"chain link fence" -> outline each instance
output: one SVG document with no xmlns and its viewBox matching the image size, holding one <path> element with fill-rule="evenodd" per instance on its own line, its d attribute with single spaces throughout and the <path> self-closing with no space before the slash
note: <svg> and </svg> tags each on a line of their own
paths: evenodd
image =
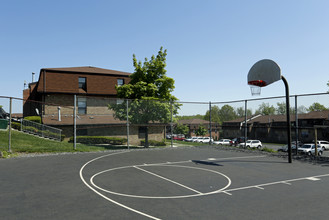
<svg viewBox="0 0 329 220">
<path fill-rule="evenodd" d="M 178 101 L 174 102 L 150 100 L 129 100 L 95 96 L 55 94 L 42 96 L 41 101 L 25 100 L 8 97 L 0 97 L 0 105 L 5 113 L 1 112 L 0 120 L 5 120 L 10 128 L 29 132 L 53 139 L 71 142 L 74 149 L 76 149 L 76 143 L 101 144 L 96 138 L 106 137 L 105 144 L 115 144 L 128 147 L 135 146 L 179 145 L 179 141 L 191 137 L 208 137 L 215 142 L 224 139 L 235 139 L 240 138 L 260 140 L 264 144 L 273 144 L 279 146 L 287 143 L 285 100 L 284 96 L 221 102 L 186 102 Z M 328 93 L 316 93 L 290 96 L 291 137 L 293 141 L 306 143 L 313 142 L 315 139 L 329 141 L 329 104 Z M 7 132 L 6 135 L 2 135 L 2 148 L 7 143 L 11 149 L 11 129 L 5 128 L 0 128 L 2 133 Z M 42 126 L 26 120 L 26 116 L 40 116 Z M 21 123 L 21 128 L 16 128 L 14 123 Z M 314 103 L 320 104 L 315 107 Z"/>
</svg>

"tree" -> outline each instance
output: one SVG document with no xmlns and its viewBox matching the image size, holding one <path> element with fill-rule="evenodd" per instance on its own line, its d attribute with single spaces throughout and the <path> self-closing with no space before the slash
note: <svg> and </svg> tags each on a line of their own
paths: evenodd
<svg viewBox="0 0 329 220">
<path fill-rule="evenodd" d="M 199 136 L 203 136 L 208 132 L 206 128 L 204 126 L 200 125 L 199 126 L 199 127 L 195 132 L 196 135 Z"/>
<path fill-rule="evenodd" d="M 276 114 L 281 115 L 285 115 L 286 113 L 286 103 L 284 102 L 279 103 L 278 101 L 277 105 L 278 107 L 276 109 Z M 291 114 L 295 114 L 295 108 L 291 106 L 290 107 L 290 112 Z M 298 109 L 297 110 L 298 112 Z"/>
<path fill-rule="evenodd" d="M 189 133 L 189 129 L 187 125 L 185 125 L 178 123 L 176 127 L 174 129 L 174 133 L 177 134 L 182 134 L 187 135 Z"/>
<path fill-rule="evenodd" d="M 241 117 L 239 118 L 244 117 L 245 117 L 245 108 L 241 107 L 239 107 L 236 109 L 236 113 L 237 117 Z M 251 109 L 247 109 L 247 116 L 251 116 L 252 115 L 252 111 Z"/>
<path fill-rule="evenodd" d="M 218 106 L 212 106 L 211 109 L 211 121 L 214 122 L 220 123 L 221 119 L 220 121 L 220 114 L 219 116 L 220 110 Z M 205 120 L 209 120 L 210 116 L 209 111 L 208 109 L 204 117 L 202 118 Z"/>
<path fill-rule="evenodd" d="M 167 51 L 161 47 L 156 57 L 153 55 L 150 60 L 145 59 L 144 63 L 137 61 L 135 54 L 133 56 L 133 65 L 135 69 L 133 73 L 130 76 L 131 81 L 127 84 L 120 86 L 116 86 L 117 94 L 119 98 L 132 99 L 128 106 L 128 113 L 129 122 L 136 124 L 140 124 L 145 125 L 145 147 L 149 147 L 148 136 L 148 128 L 150 122 L 155 122 L 166 123 L 170 121 L 171 117 L 171 111 L 175 116 L 179 108 L 179 104 L 173 102 L 178 99 L 170 93 L 174 91 L 174 80 L 166 76 L 166 59 Z M 122 120 L 126 120 L 127 114 L 127 107 L 125 101 L 120 104 L 109 104 L 110 109 L 114 110 L 115 114 L 114 113 L 115 118 Z"/>
<path fill-rule="evenodd" d="M 229 105 L 224 105 L 219 111 L 220 122 L 228 121 L 236 119 L 237 117 L 236 113 L 233 107 Z"/>
<path fill-rule="evenodd" d="M 256 114 L 267 115 L 273 115 L 275 114 L 275 110 L 276 110 L 274 107 L 269 105 L 269 103 L 262 103 L 256 111 Z"/>
<path fill-rule="evenodd" d="M 308 109 L 309 112 L 314 111 L 321 111 L 328 110 L 328 108 L 327 108 L 321 104 L 317 102 L 316 102 L 312 104 Z"/>
</svg>

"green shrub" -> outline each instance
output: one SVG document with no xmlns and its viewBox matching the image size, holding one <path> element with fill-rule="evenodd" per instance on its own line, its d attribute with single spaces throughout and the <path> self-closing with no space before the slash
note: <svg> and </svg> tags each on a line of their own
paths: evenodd
<svg viewBox="0 0 329 220">
<path fill-rule="evenodd" d="M 41 117 L 39 116 L 28 116 L 24 118 L 26 120 L 36 122 L 41 124 Z"/>
<path fill-rule="evenodd" d="M 265 147 L 260 151 L 270 152 L 268 153 L 273 153 L 278 152 L 274 150 L 266 147 Z"/>
<path fill-rule="evenodd" d="M 36 128 L 31 126 L 26 126 L 24 127 L 24 131 L 26 131 L 32 133 L 37 133 L 40 131 Z"/>
<path fill-rule="evenodd" d="M 77 143 L 86 144 L 105 144 L 118 145 L 122 145 L 126 143 L 128 139 L 124 138 L 115 137 L 99 136 L 78 136 L 76 137 L 76 141 Z M 71 137 L 69 141 L 69 142 L 73 142 L 74 137 Z"/>
<path fill-rule="evenodd" d="M 148 141 L 150 146 L 166 146 L 165 140 L 160 141 L 150 140 Z M 145 140 L 142 140 L 141 143 L 142 146 L 146 145 L 145 144 Z"/>
<path fill-rule="evenodd" d="M 12 128 L 17 130 L 21 130 L 21 123 L 16 122 L 12 122 L 11 124 Z"/>
</svg>

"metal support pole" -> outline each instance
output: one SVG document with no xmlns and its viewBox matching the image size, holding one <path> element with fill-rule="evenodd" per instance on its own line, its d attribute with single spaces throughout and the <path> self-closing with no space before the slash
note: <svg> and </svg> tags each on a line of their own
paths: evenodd
<svg viewBox="0 0 329 220">
<path fill-rule="evenodd" d="M 244 141 L 245 145 L 243 146 L 246 146 L 247 136 L 247 130 L 248 132 L 247 128 L 248 130 L 247 123 L 247 100 L 245 100 L 245 116 L 244 131 Z"/>
<path fill-rule="evenodd" d="M 11 127 L 12 123 L 11 125 L 12 115 L 12 97 L 10 97 L 9 110 L 9 115 L 10 113 L 9 118 L 9 130 L 8 145 L 8 152 L 12 153 L 10 152 L 12 152 L 11 149 Z"/>
<path fill-rule="evenodd" d="M 289 93 L 289 86 L 287 81 L 284 76 L 281 76 L 281 78 L 283 81 L 285 86 L 286 96 L 286 109 L 287 125 L 287 129 L 288 147 L 288 162 L 291 163 L 292 163 L 292 156 L 291 139 L 291 129 L 290 114 L 290 110 Z"/>
<path fill-rule="evenodd" d="M 77 118 L 76 111 L 76 104 L 77 98 L 76 100 L 76 95 L 74 95 L 74 150 L 76 150 L 76 116 Z"/>
<path fill-rule="evenodd" d="M 314 139 L 315 143 L 315 156 L 318 156 L 318 151 L 317 147 L 318 149 L 317 138 L 317 129 L 318 128 L 314 127 L 314 137 L 315 141 Z"/>
<path fill-rule="evenodd" d="M 212 143 L 212 140 L 211 142 L 212 138 L 212 123 L 211 119 L 212 121 L 211 114 L 211 100 L 209 103 L 209 128 L 210 138 L 209 145 L 213 144 Z"/>
<path fill-rule="evenodd" d="M 170 102 L 171 108 L 171 122 L 170 124 L 171 128 L 171 147 L 173 147 L 173 106 L 172 102 Z"/>
<path fill-rule="evenodd" d="M 298 114 L 297 109 L 298 111 L 297 102 L 297 94 L 295 97 L 295 127 L 296 143 L 296 151 L 295 153 L 297 156 L 298 152 L 298 141 L 299 137 L 298 126 Z"/>
<path fill-rule="evenodd" d="M 129 101 L 127 98 L 126 102 L 126 106 L 127 116 L 127 143 L 128 151 L 130 149 L 129 142 L 129 110 L 128 109 L 129 105 Z"/>
</svg>

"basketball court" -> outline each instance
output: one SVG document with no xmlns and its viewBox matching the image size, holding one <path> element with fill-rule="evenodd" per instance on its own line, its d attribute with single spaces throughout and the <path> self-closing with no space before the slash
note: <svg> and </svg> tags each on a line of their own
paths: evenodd
<svg viewBox="0 0 329 220">
<path fill-rule="evenodd" d="M 329 184 L 329 170 L 327 166 L 314 165 L 295 161 L 289 164 L 286 159 L 253 153 L 246 153 L 215 149 L 206 147 L 193 147 L 122 151 L 115 151 L 103 153 L 95 153 L 73 154 L 27 158 L 19 158 L 0 161 L 1 177 L 1 214 L 7 219 L 298 219 L 327 219 L 328 214 L 329 194 L 327 189 Z"/>
</svg>

